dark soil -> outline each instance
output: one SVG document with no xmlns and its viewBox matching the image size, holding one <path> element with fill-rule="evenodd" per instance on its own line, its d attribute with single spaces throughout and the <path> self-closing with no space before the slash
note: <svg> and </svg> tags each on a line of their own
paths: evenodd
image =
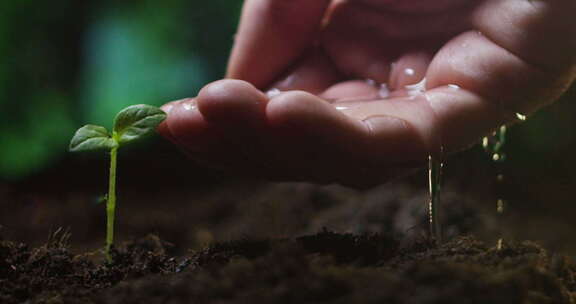
<svg viewBox="0 0 576 304">
<path fill-rule="evenodd" d="M 550 255 L 535 243 L 527 242 L 505 245 L 500 251 L 471 237 L 459 237 L 438 247 L 424 239 L 401 242 L 392 237 L 373 234 L 362 235 L 340 234 L 327 231 L 294 239 L 244 240 L 216 244 L 181 257 L 171 257 L 170 245 L 153 236 L 127 243 L 113 253 L 113 263 L 103 263 L 101 253 L 73 254 L 68 248 L 67 241 L 70 235 L 60 230 L 42 247 L 31 249 L 26 245 L 4 240 L 0 241 L 0 303 L 460 303 L 573 303 L 576 298 L 576 265 L 566 257 Z"/>
</svg>

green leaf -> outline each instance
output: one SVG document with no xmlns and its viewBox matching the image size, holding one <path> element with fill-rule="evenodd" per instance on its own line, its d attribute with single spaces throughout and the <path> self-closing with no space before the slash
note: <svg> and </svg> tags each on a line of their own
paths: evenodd
<svg viewBox="0 0 576 304">
<path fill-rule="evenodd" d="M 108 150 L 117 146 L 117 144 L 114 139 L 112 139 L 108 131 L 104 127 L 95 125 L 86 125 L 81 128 L 77 130 L 70 143 L 69 150 L 73 152 L 85 151 L 102 150 Z"/>
<path fill-rule="evenodd" d="M 126 108 L 119 112 L 115 118 L 114 125 L 115 139 L 121 144 L 127 143 L 138 139 L 154 131 L 159 124 L 166 118 L 166 113 L 154 106 L 139 104 L 141 105 L 133 105 Z"/>
</svg>

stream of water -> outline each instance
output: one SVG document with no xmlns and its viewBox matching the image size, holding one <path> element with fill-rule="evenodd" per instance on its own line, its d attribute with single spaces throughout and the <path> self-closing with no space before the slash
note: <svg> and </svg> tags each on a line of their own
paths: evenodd
<svg viewBox="0 0 576 304">
<path fill-rule="evenodd" d="M 483 138 L 482 145 L 483 149 L 489 156 L 496 173 L 496 205 L 498 233 L 497 250 L 502 249 L 503 243 L 503 218 L 505 210 L 505 205 L 506 203 L 502 196 L 503 196 L 501 189 L 504 182 L 503 164 L 506 159 L 506 155 L 504 152 L 504 148 L 506 141 L 507 128 L 504 124 L 495 132 L 490 136 Z"/>
<path fill-rule="evenodd" d="M 504 227 L 503 218 L 507 208 L 507 203 L 503 196 L 503 193 L 505 178 L 503 170 L 503 165 L 507 157 L 504 151 L 507 138 L 507 127 L 503 125 L 491 136 L 483 138 L 482 145 L 485 151 L 489 156 L 493 165 L 496 175 L 496 211 L 498 219 L 498 233 L 499 235 L 497 243 L 497 249 L 501 251 L 504 241 Z M 519 121 L 525 121 L 527 118 L 526 114 L 516 113 L 515 116 Z"/>
<path fill-rule="evenodd" d="M 442 173 L 444 164 L 442 160 L 442 156 L 434 157 L 430 155 L 428 158 L 428 182 L 429 188 L 428 211 L 429 233 L 430 239 L 438 243 L 442 242 L 442 234 L 440 214 L 439 210 L 442 179 Z"/>
</svg>

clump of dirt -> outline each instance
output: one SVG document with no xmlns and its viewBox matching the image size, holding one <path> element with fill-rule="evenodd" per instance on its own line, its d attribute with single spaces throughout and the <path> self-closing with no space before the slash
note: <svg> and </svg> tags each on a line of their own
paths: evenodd
<svg viewBox="0 0 576 304">
<path fill-rule="evenodd" d="M 177 265 L 177 260 L 166 255 L 165 248 L 168 244 L 163 243 L 158 237 L 152 235 L 136 241 L 127 243 L 119 250 L 112 250 L 113 263 L 94 263 L 95 257 L 101 253 L 88 253 L 77 255 L 70 252 L 68 245 L 69 233 L 60 230 L 53 234 L 46 244 L 40 247 L 31 249 L 26 244 L 0 240 L 0 303 L 91 303 L 91 299 L 96 293 L 116 285 L 120 282 L 131 280 L 154 274 L 173 273 Z"/>
<path fill-rule="evenodd" d="M 323 231 L 318 234 L 291 239 L 246 240 L 218 243 L 184 257 L 172 258 L 167 250 L 170 246 L 153 235 L 124 245 L 114 252 L 112 264 L 95 261 L 94 254 L 75 255 L 69 252 L 67 245 L 68 234 L 61 233 L 42 247 L 31 249 L 25 245 L 7 241 L 0 241 L 0 303 L 271 303 L 533 303 L 572 303 L 576 297 L 576 266 L 568 258 L 549 254 L 535 243 L 527 242 L 506 244 L 500 251 L 471 237 L 461 237 L 438 246 L 424 239 L 401 242 L 392 237 L 374 234 L 354 235 Z"/>
</svg>

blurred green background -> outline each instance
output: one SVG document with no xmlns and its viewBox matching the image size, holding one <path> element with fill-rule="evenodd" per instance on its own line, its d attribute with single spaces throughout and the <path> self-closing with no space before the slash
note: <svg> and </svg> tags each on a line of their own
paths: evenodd
<svg viewBox="0 0 576 304">
<path fill-rule="evenodd" d="M 242 1 L 216 0 L 199 2 L 182 0 L 150 1 L 84 1 L 62 0 L 55 1 L 5 0 L 0 3 L 0 179 L 11 181 L 21 180 L 47 167 L 66 153 L 68 141 L 76 128 L 88 122 L 109 126 L 114 113 L 128 105 L 138 103 L 159 105 L 168 101 L 195 95 L 203 84 L 222 77 Z"/>
</svg>

